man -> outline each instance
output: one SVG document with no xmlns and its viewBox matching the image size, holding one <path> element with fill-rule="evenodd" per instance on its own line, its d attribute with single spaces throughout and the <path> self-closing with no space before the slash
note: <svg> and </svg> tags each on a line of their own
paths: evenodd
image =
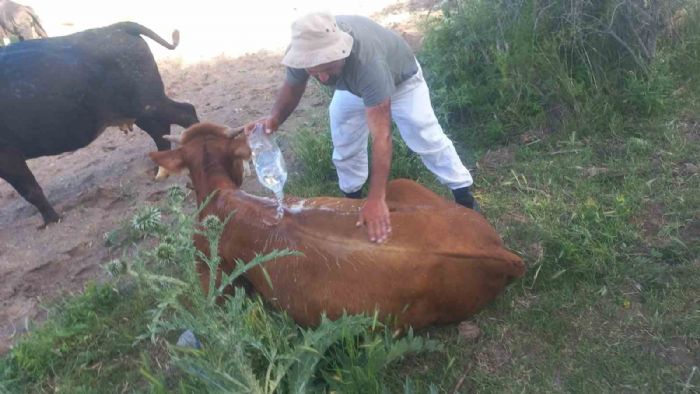
<svg viewBox="0 0 700 394">
<path fill-rule="evenodd" d="M 473 181 L 469 172 L 461 162 L 451 141 L 446 137 L 435 116 L 430 101 L 428 89 L 412 50 L 402 38 L 367 18 L 359 16 L 333 16 L 327 13 L 313 13 L 300 18 L 292 24 L 292 41 L 281 63 L 287 67 L 287 74 L 269 116 L 246 125 L 245 132 L 250 132 L 257 123 L 263 124 L 267 133 L 275 132 L 297 106 L 305 90 L 310 75 L 323 84 L 336 88 L 329 110 L 333 145 L 333 161 L 337 171 L 341 191 L 349 198 L 361 198 L 361 190 L 368 177 L 367 135 L 372 135 L 372 155 L 370 184 L 367 198 L 360 212 L 358 225 L 366 225 L 371 242 L 384 243 L 391 233 L 391 224 L 385 196 L 392 155 L 391 123 L 393 118 L 407 146 L 419 155 L 426 167 L 451 189 L 457 203 L 473 209 L 475 203 L 469 188 Z"/>
</svg>

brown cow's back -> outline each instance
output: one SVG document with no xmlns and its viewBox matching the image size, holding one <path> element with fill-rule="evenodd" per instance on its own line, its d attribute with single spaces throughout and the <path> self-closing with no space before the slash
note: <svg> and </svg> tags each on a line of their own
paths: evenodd
<svg viewBox="0 0 700 394">
<path fill-rule="evenodd" d="M 201 217 L 212 214 L 224 220 L 233 213 L 221 236 L 219 251 L 223 271 L 232 272 L 237 260 L 250 261 L 257 255 L 281 249 L 298 250 L 302 255 L 284 257 L 264 264 L 271 283 L 267 281 L 262 267 L 255 268 L 244 275 L 267 301 L 288 312 L 301 325 L 318 325 L 322 313 L 336 319 L 345 312 L 373 314 L 378 309 L 380 318 L 399 327 L 411 326 L 418 328 L 434 324 L 460 321 L 472 315 L 501 292 L 511 277 L 522 276 L 524 269 L 522 260 L 504 248 L 498 235 L 485 219 L 473 211 L 448 202 L 412 181 L 400 180 L 390 182 L 387 187 L 387 199 L 394 233 L 385 245 L 368 242 L 365 229 L 355 226 L 363 201 L 340 198 L 285 199 L 286 209 L 282 218 L 276 216 L 276 205 L 273 200 L 252 196 L 239 190 L 243 174 L 241 161 L 250 158 L 251 153 L 245 138 L 232 139 L 224 127 L 205 123 L 193 126 L 185 132 L 178 150 L 150 153 L 151 158 L 171 172 L 188 168 L 200 204 L 208 195 L 215 194 L 200 213 Z M 198 267 L 204 289 L 208 291 L 209 269 L 201 261 Z M 201 236 L 195 236 L 196 247 L 208 255 L 207 243 Z"/>
<path fill-rule="evenodd" d="M 355 226 L 362 201 L 338 198 L 288 199 L 284 218 L 280 221 L 275 218 L 275 205 L 272 201 L 248 195 L 240 191 L 226 193 L 237 212 L 223 236 L 221 253 L 229 263 L 238 258 L 248 262 L 257 253 L 267 253 L 276 249 L 290 249 L 300 251 L 304 256 L 286 257 L 265 265 L 274 287 L 269 287 L 260 269 L 249 273 L 248 278 L 263 296 L 288 312 L 301 325 L 316 325 L 324 311 L 332 318 L 340 316 L 344 310 L 350 313 L 371 312 L 380 308 L 380 317 L 395 316 L 398 325 L 411 325 L 417 328 L 432 324 L 463 320 L 474 313 L 501 291 L 510 278 L 523 275 L 524 267 L 521 259 L 504 249 L 499 236 L 483 217 L 473 211 L 445 201 L 431 192 L 423 199 L 416 199 L 425 189 L 410 181 L 401 180 L 387 189 L 394 194 L 388 195 L 393 231 L 390 239 L 385 245 L 368 242 L 365 229 Z M 412 196 L 407 204 L 399 195 Z M 247 245 L 243 249 L 235 245 Z"/>
</svg>

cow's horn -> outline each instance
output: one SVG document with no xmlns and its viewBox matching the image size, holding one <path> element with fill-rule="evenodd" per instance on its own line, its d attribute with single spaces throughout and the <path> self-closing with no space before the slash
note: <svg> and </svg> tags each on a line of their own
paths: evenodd
<svg viewBox="0 0 700 394">
<path fill-rule="evenodd" d="M 252 175 L 251 169 L 250 166 L 250 160 L 243 160 L 244 177 L 248 177 Z"/>
<path fill-rule="evenodd" d="M 159 180 L 158 181 L 166 179 L 170 174 L 170 172 L 168 170 L 161 166 L 159 166 L 158 169 L 157 176 L 156 174 L 155 180 Z"/>
<path fill-rule="evenodd" d="M 167 134 L 165 135 L 163 135 L 162 138 L 168 141 L 173 142 L 179 144 L 181 144 L 181 139 L 179 136 L 175 136 Z"/>
<path fill-rule="evenodd" d="M 244 126 L 240 126 L 238 127 L 233 129 L 229 128 L 227 128 L 225 132 L 226 134 L 229 138 L 233 138 L 235 137 L 244 131 Z"/>
</svg>

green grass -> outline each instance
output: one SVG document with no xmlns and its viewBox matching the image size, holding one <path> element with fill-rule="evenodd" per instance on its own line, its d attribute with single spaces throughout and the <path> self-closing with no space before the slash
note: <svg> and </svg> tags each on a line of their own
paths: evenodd
<svg viewBox="0 0 700 394">
<path fill-rule="evenodd" d="M 141 335 L 148 320 L 146 312 L 150 302 L 128 286 L 97 285 L 92 283 L 86 286 L 83 293 L 66 299 L 51 307 L 46 323 L 32 332 L 31 336 L 19 342 L 6 358 L 0 361 L 0 392 L 53 392 L 58 390 L 68 392 L 93 392 L 100 387 L 109 387 L 114 392 L 145 387 L 143 381 L 139 383 L 141 373 L 133 366 L 138 364 L 142 353 L 151 357 L 158 357 L 158 346 L 147 344 L 133 346 L 136 338 Z"/>
</svg>

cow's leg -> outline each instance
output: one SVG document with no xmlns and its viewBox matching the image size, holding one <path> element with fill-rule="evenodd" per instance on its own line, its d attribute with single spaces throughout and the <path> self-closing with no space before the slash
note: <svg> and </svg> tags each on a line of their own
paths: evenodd
<svg viewBox="0 0 700 394">
<path fill-rule="evenodd" d="M 158 100 L 158 104 L 152 105 L 145 105 L 148 109 L 136 120 L 136 124 L 150 135 L 154 140 L 157 146 L 160 151 L 170 149 L 170 144 L 161 137 L 170 133 L 170 125 L 175 124 L 187 128 L 194 124 L 199 122 L 195 109 L 191 104 L 176 102 L 164 96 L 162 99 Z"/>
<path fill-rule="evenodd" d="M 154 141 L 159 151 L 164 151 L 170 149 L 170 142 L 161 137 L 170 133 L 170 124 L 176 124 L 186 128 L 191 126 L 199 121 L 194 108 L 191 104 L 176 102 L 164 96 L 159 105 L 152 105 L 148 111 L 136 121 L 137 125 L 148 133 Z M 163 179 L 168 176 L 168 172 L 163 167 L 159 167 L 156 176 L 157 180 Z"/>
<path fill-rule="evenodd" d="M 148 133 L 154 141 L 158 150 L 163 151 L 170 149 L 170 142 L 161 137 L 170 133 L 170 123 L 161 121 L 162 120 L 151 118 L 136 119 L 136 125 Z"/>
<path fill-rule="evenodd" d="M 25 9 L 21 9 L 19 15 L 15 15 L 13 23 L 14 30 L 16 34 L 20 40 L 28 40 L 36 38 L 35 36 L 33 27 L 34 21 L 31 15 Z"/>
<path fill-rule="evenodd" d="M 30 40 L 34 38 L 34 34 L 31 25 L 27 25 L 24 24 L 16 26 L 15 30 L 17 34 L 16 34 L 19 40 L 22 41 L 26 40 Z"/>
<path fill-rule="evenodd" d="M 170 142 L 161 137 L 170 133 L 170 123 L 150 118 L 144 118 L 142 119 L 137 119 L 136 124 L 142 129 L 148 133 L 154 141 L 159 152 L 160 151 L 165 151 L 170 149 Z M 155 173 L 155 180 L 161 180 L 166 178 L 169 176 L 169 172 L 163 167 L 159 166 Z"/>
<path fill-rule="evenodd" d="M 59 221 L 60 217 L 55 211 L 46 198 L 41 188 L 32 173 L 28 167 L 24 158 L 20 153 L 13 149 L 5 148 L 0 148 L 0 177 L 9 182 L 23 198 L 35 206 L 40 212 L 46 224 Z"/>
</svg>

